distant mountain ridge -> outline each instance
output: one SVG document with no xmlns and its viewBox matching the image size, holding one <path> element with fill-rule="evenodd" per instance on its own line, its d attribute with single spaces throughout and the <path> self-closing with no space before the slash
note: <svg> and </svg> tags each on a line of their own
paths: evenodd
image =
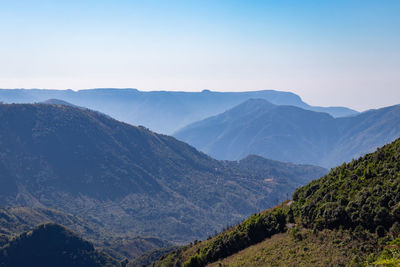
<svg viewBox="0 0 400 267">
<path fill-rule="evenodd" d="M 204 90 L 200 92 L 156 91 L 145 92 L 134 89 L 95 89 L 74 91 L 70 90 L 19 89 L 0 89 L 0 101 L 7 103 L 32 103 L 41 102 L 51 99 L 57 99 L 71 103 L 75 105 L 99 111 L 119 120 L 135 125 L 144 125 L 152 130 L 160 133 L 171 134 L 181 128 L 193 122 L 215 115 L 233 107 L 251 98 L 258 98 L 265 99 L 274 104 L 281 105 L 291 105 L 300 107 L 305 109 L 326 112 L 335 117 L 340 117 L 358 114 L 358 112 L 348 108 L 342 107 L 314 107 L 303 102 L 299 96 L 293 93 L 270 90 L 239 92 L 215 92 L 208 90 Z"/>
<path fill-rule="evenodd" d="M 335 118 L 326 113 L 312 111 L 293 106 L 281 105 L 275 105 L 263 99 L 250 99 L 221 114 L 190 124 L 174 134 L 175 137 L 192 145 L 204 152 L 218 159 L 235 160 L 243 158 L 250 154 L 255 154 L 268 158 L 288 162 L 313 164 L 326 167 L 331 167 L 353 158 L 357 158 L 376 149 L 376 148 L 392 141 L 400 136 L 400 105 L 388 107 L 376 110 L 372 110 L 355 115 L 341 118 Z"/>
<path fill-rule="evenodd" d="M 262 208 L 271 206 L 283 199 L 300 184 L 323 175 L 327 170 L 314 166 L 295 166 L 290 163 L 285 171 L 274 171 L 273 162 L 265 166 L 256 158 L 238 162 L 217 161 L 186 144 L 171 137 L 154 133 L 143 127 L 136 127 L 123 123 L 97 112 L 63 105 L 29 104 L 0 104 L 0 174 L 0 204 L 8 206 L 48 207 L 79 216 L 90 222 L 101 223 L 104 230 L 132 235 L 153 235 L 172 241 L 181 242 L 202 237 Z M 252 168 L 265 170 L 253 173 Z"/>
</svg>

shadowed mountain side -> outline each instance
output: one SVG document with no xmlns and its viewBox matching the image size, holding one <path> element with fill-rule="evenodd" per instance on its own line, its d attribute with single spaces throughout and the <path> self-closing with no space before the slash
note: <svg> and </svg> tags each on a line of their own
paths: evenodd
<svg viewBox="0 0 400 267">
<path fill-rule="evenodd" d="M 58 209 L 81 217 L 90 222 L 101 223 L 105 229 L 117 234 L 122 233 L 129 235 L 155 235 L 165 239 L 180 242 L 203 237 L 258 210 L 271 206 L 283 199 L 297 187 L 300 177 L 306 177 L 310 180 L 320 176 L 326 171 L 318 167 L 308 167 L 301 171 L 301 167 L 293 173 L 279 173 L 270 179 L 263 174 L 253 174 L 248 169 L 232 168 L 232 163 L 217 161 L 186 144 L 172 137 L 156 134 L 143 127 L 135 127 L 115 120 L 96 112 L 62 105 L 24 104 L 0 105 L 0 152 L 1 188 L 0 201 L 5 205 L 43 206 Z"/>
<path fill-rule="evenodd" d="M 313 164 L 328 167 L 356 158 L 374 150 L 379 146 L 392 141 L 400 135 L 400 106 L 394 106 L 365 112 L 358 115 L 341 118 L 334 118 L 328 114 L 311 111 L 292 106 L 276 106 L 263 99 L 251 99 L 223 113 L 189 125 L 177 132 L 174 136 L 194 146 L 200 150 L 218 159 L 235 160 L 245 157 L 250 154 L 256 154 L 268 158 L 288 162 Z"/>
<path fill-rule="evenodd" d="M 0 89 L 0 101 L 7 103 L 30 103 L 41 102 L 50 99 L 57 99 L 66 101 L 79 106 L 85 107 L 102 112 L 122 121 L 135 125 L 144 125 L 154 131 L 162 133 L 171 134 L 181 128 L 190 123 L 215 115 L 233 107 L 251 98 L 260 98 L 265 99 L 277 105 L 291 105 L 300 107 L 311 110 L 323 111 L 331 114 L 336 117 L 358 114 L 356 111 L 342 107 L 313 107 L 303 102 L 298 95 L 288 92 L 283 92 L 272 90 L 241 92 L 214 92 L 207 90 L 200 92 L 188 92 L 158 91 L 144 92 L 134 89 L 95 89 L 74 91 L 70 90 L 13 89 Z"/>
<path fill-rule="evenodd" d="M 42 266 L 58 266 L 62 267 L 75 266 L 90 267 L 99 266 L 122 266 L 119 262 L 102 252 L 95 250 L 94 246 L 89 242 L 84 240 L 74 233 L 59 225 L 50 223 L 40 225 L 36 227 L 30 232 L 26 232 L 11 240 L 7 244 L 0 248 L 0 266 L 23 266 L 27 267 Z"/>
</svg>

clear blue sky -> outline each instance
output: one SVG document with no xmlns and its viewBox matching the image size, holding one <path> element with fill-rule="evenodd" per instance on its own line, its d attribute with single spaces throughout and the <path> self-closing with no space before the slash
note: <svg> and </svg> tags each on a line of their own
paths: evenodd
<svg viewBox="0 0 400 267">
<path fill-rule="evenodd" d="M 267 89 L 290 91 L 297 93 L 308 103 L 316 105 L 344 105 L 361 110 L 400 103 L 400 1 L 375 0 L 341 1 L 320 0 L 316 1 L 236 1 L 232 0 L 164 1 L 124 1 L 120 0 L 108 1 L 42 1 L 0 0 L 0 88 L 70 88 L 74 89 L 100 87 L 131 87 L 143 90 L 175 90 L 198 91 L 206 88 L 218 91 L 237 91 Z"/>
</svg>

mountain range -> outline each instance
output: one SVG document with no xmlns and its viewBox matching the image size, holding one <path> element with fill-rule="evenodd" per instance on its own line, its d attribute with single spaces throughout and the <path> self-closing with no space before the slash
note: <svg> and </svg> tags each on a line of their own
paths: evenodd
<svg viewBox="0 0 400 267">
<path fill-rule="evenodd" d="M 400 242 L 399 173 L 400 139 L 370 154 L 360 157 L 380 144 L 394 140 L 399 132 L 400 105 L 336 118 L 329 114 L 289 104 L 279 104 L 258 98 L 251 98 L 225 112 L 185 127 L 181 133 L 188 130 L 192 139 L 212 148 L 217 145 L 233 154 L 238 149 L 252 148 L 239 157 L 217 160 L 170 136 L 156 133 L 142 126 L 137 127 L 114 119 L 100 111 L 93 111 L 82 105 L 51 97 L 34 104 L 0 104 L 0 235 L 0 266 L 137 266 L 148 265 L 160 258 L 153 266 L 268 266 L 280 264 L 302 266 L 358 266 L 380 264 L 400 264 Z M 329 167 L 352 158 L 356 158 L 333 169 L 327 174 L 327 169 L 303 163 L 314 162 Z M 258 151 L 268 151 L 283 158 L 267 159 Z M 216 140 L 211 146 L 206 143 L 208 139 Z M 191 242 L 181 248 L 176 245 Z M 215 92 L 205 91 L 201 95 Z"/>
<path fill-rule="evenodd" d="M 58 99 L 58 101 L 66 101 L 74 105 L 85 107 L 102 112 L 112 117 L 133 125 L 143 125 L 148 128 L 159 133 L 170 134 L 191 123 L 225 111 L 251 98 L 262 98 L 278 105 L 291 105 L 310 110 L 326 112 L 335 117 L 339 117 L 357 114 L 359 112 L 343 107 L 314 107 L 303 102 L 299 96 L 293 93 L 270 90 L 242 92 L 215 92 L 208 90 L 197 92 L 155 91 L 145 92 L 134 89 L 111 89 L 95 89 L 74 91 L 70 90 L 19 89 L 0 89 L 0 101 L 7 103 L 34 103 L 46 101 L 50 99 Z"/>
<path fill-rule="evenodd" d="M 98 112 L 66 105 L 50 104 L 0 104 L 0 184 L 0 204 L 7 207 L 23 206 L 35 208 L 49 208 L 81 218 L 113 235 L 150 235 L 176 242 L 183 242 L 204 237 L 259 210 L 272 206 L 288 196 L 296 187 L 324 174 L 326 170 L 319 167 L 276 162 L 252 156 L 240 161 L 218 161 L 198 151 L 194 148 L 169 136 L 157 134 L 143 127 L 136 127 L 120 122 Z"/>
<path fill-rule="evenodd" d="M 329 168 L 361 156 L 376 149 L 376 148 L 392 141 L 400 136 L 400 109 L 399 105 L 368 111 L 347 117 L 335 118 L 328 114 L 304 109 L 299 107 L 284 105 L 276 105 L 263 99 L 250 99 L 220 114 L 189 125 L 174 134 L 175 137 L 218 159 L 231 160 L 238 160 L 250 154 L 255 154 L 268 158 L 288 162 L 313 164 Z"/>
</svg>

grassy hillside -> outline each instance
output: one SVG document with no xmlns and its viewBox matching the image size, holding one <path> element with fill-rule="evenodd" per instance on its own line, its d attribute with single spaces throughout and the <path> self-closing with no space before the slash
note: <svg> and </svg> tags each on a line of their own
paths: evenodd
<svg viewBox="0 0 400 267">
<path fill-rule="evenodd" d="M 253 246 L 248 247 L 238 253 L 219 261 L 209 264 L 209 266 L 286 266 L 302 266 L 306 267 L 311 266 L 339 266 L 356 265 L 369 256 L 375 249 L 376 242 L 372 236 L 368 240 L 357 238 L 347 231 L 329 230 L 325 230 L 313 233 L 311 230 L 303 229 L 295 233 L 289 232 L 275 235 Z"/>
<path fill-rule="evenodd" d="M 277 265 L 302 266 L 361 266 L 375 264 L 400 264 L 400 203 L 400 138 L 396 141 L 379 149 L 375 152 L 331 170 L 329 174 L 302 187 L 295 191 L 292 201 L 285 202 L 274 208 L 254 215 L 245 221 L 208 240 L 183 247 L 170 254 L 155 264 L 155 266 L 204 266 L 209 264 L 217 266 L 273 266 Z"/>
</svg>

